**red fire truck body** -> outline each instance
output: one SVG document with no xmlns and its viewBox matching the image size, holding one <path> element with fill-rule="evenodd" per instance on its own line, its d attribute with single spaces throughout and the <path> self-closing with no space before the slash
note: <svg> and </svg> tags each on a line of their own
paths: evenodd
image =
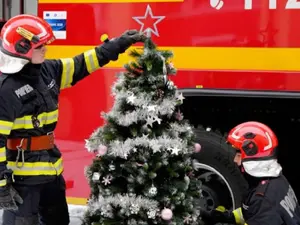
<svg viewBox="0 0 300 225">
<path fill-rule="evenodd" d="M 228 128 L 235 126 L 239 122 L 255 119 L 271 123 L 264 117 L 251 116 L 258 110 L 264 110 L 261 114 L 266 115 L 269 109 L 273 114 L 272 121 L 280 120 L 284 117 L 274 117 L 275 106 L 280 108 L 280 103 L 272 104 L 272 109 L 262 107 L 270 103 L 269 99 L 299 99 L 297 93 L 300 89 L 300 31 L 299 27 L 300 15 L 300 2 L 293 0 L 135 0 L 40 0 L 38 6 L 38 16 L 45 18 L 52 16 L 49 23 L 62 35 L 48 48 L 48 58 L 58 58 L 71 57 L 100 44 L 100 36 L 105 33 L 112 37 L 120 35 L 127 29 L 150 30 L 151 36 L 155 42 L 160 48 L 171 49 L 174 53 L 174 65 L 179 71 L 173 79 L 175 83 L 185 94 L 189 105 L 199 105 L 200 109 L 196 110 L 198 114 L 192 118 L 191 107 L 187 110 L 186 118 L 191 119 L 192 124 L 196 119 L 199 124 L 203 124 L 201 118 L 209 114 L 208 110 L 213 108 L 214 113 L 233 107 L 246 109 L 250 104 L 251 112 L 248 116 L 235 120 L 239 114 L 227 112 L 222 120 L 217 116 L 210 118 L 211 122 L 206 124 L 226 132 Z M 79 204 L 84 202 L 89 194 L 89 188 L 84 173 L 84 167 L 89 165 L 94 156 L 85 149 L 85 141 L 94 130 L 104 122 L 100 116 L 101 111 L 109 111 L 113 104 L 113 99 L 111 95 L 111 86 L 116 78 L 115 74 L 123 69 L 123 65 L 131 59 L 126 53 L 121 55 L 118 61 L 110 63 L 73 87 L 62 91 L 60 98 L 60 109 L 58 126 L 55 133 L 57 144 L 63 153 L 66 179 L 74 181 L 73 188 L 68 189 L 67 194 L 70 202 Z M 231 99 L 227 106 L 221 104 L 223 98 Z M 55 19 L 60 13 L 64 14 L 63 19 Z M 276 126 L 275 131 L 280 130 Z M 255 104 L 260 105 L 255 108 Z"/>
</svg>

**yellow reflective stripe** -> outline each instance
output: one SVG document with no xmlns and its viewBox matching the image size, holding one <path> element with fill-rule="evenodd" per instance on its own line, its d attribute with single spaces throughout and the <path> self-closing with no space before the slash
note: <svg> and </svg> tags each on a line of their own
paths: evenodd
<svg viewBox="0 0 300 225">
<path fill-rule="evenodd" d="M 0 120 L 0 134 L 9 135 L 12 127 L 13 126 L 13 122 L 6 121 Z"/>
<path fill-rule="evenodd" d="M 233 212 L 236 222 L 236 224 L 243 225 L 244 225 L 245 222 L 243 217 L 242 210 L 241 208 L 236 208 L 238 209 L 233 210 Z"/>
<path fill-rule="evenodd" d="M 2 179 L 1 181 L 0 179 L 0 187 L 2 187 L 6 185 L 7 183 L 6 179 Z"/>
<path fill-rule="evenodd" d="M 15 161 L 8 161 L 7 164 L 7 168 L 11 169 L 13 170 L 13 174 L 17 176 L 29 176 L 50 175 L 58 175 L 62 173 L 63 171 L 62 157 L 55 162 L 56 163 L 46 162 L 24 162 L 24 165 L 22 162 L 18 162 L 18 164 L 17 165 Z"/>
<path fill-rule="evenodd" d="M 70 87 L 73 80 L 74 70 L 75 72 L 74 60 L 71 58 L 63 58 L 65 59 L 61 59 L 63 67 L 62 72 L 61 80 L 61 84 L 60 89 L 64 89 L 65 88 Z"/>
<path fill-rule="evenodd" d="M 97 56 L 95 49 L 94 49 L 84 52 L 84 57 L 87 68 L 87 71 L 90 73 L 94 72 L 96 70 L 100 67 Z"/>
<path fill-rule="evenodd" d="M 224 212 L 226 211 L 226 208 L 223 206 L 218 206 L 216 209 L 217 211 Z"/>
<path fill-rule="evenodd" d="M 0 147 L 0 163 L 3 162 L 7 161 L 6 160 L 6 147 L 2 147 L 1 149 Z"/>
<path fill-rule="evenodd" d="M 39 121 L 40 122 L 39 127 L 57 122 L 58 118 L 58 110 L 55 110 L 51 112 L 44 112 L 38 115 L 37 118 Z M 12 130 L 21 129 L 33 129 L 32 115 L 26 115 L 26 116 L 19 118 L 17 118 L 14 122 L 12 129 Z"/>
</svg>

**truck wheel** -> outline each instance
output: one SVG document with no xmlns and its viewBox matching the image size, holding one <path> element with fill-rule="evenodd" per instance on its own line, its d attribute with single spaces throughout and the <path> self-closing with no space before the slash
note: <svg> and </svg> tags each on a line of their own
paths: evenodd
<svg viewBox="0 0 300 225">
<path fill-rule="evenodd" d="M 243 195 L 247 190 L 248 185 L 238 167 L 233 161 L 235 153 L 235 150 L 225 142 L 225 138 L 223 136 L 211 131 L 207 131 L 202 128 L 198 128 L 194 130 L 196 136 L 196 140 L 201 146 L 201 152 L 193 154 L 194 161 L 194 165 L 197 169 L 195 175 L 199 177 L 202 181 L 202 196 L 199 200 L 199 205 L 206 210 L 211 210 L 221 205 L 228 209 L 234 209 L 240 207 L 241 205 Z"/>
</svg>

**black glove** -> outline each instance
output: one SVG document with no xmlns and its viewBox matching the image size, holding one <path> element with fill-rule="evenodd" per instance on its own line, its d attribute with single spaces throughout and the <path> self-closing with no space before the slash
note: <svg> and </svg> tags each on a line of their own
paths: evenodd
<svg viewBox="0 0 300 225">
<path fill-rule="evenodd" d="M 119 46 L 120 53 L 124 53 L 131 45 L 136 43 L 139 42 L 143 42 L 146 40 L 146 36 L 142 33 L 137 31 L 138 30 L 129 30 L 125 32 L 124 32 L 121 37 L 120 37 L 112 41 L 116 41 L 116 42 Z"/>
<path fill-rule="evenodd" d="M 17 192 L 12 186 L 12 170 L 6 170 L 1 173 L 0 176 L 6 179 L 7 183 L 6 185 L 0 188 L 0 209 L 11 210 L 17 210 L 18 208 L 17 204 L 21 204 L 23 203 L 23 199 L 21 198 Z"/>
<path fill-rule="evenodd" d="M 120 37 L 112 39 L 108 41 L 107 41 L 102 45 L 96 48 L 96 51 L 101 52 L 108 60 L 112 60 L 114 61 L 118 59 L 118 55 L 125 52 L 131 45 L 136 43 L 139 42 L 143 42 L 146 40 L 146 36 L 142 33 L 137 31 L 138 30 L 129 30 L 125 32 L 120 36 Z"/>
<path fill-rule="evenodd" d="M 205 224 L 206 225 L 214 225 L 218 223 L 223 223 L 236 224 L 234 216 L 232 212 L 230 211 L 224 211 L 214 210 L 208 211 L 200 209 L 200 216 Z"/>
</svg>

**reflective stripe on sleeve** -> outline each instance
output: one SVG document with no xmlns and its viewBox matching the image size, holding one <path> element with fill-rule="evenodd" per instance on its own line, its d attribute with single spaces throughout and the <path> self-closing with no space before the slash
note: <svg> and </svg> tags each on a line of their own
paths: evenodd
<svg viewBox="0 0 300 225">
<path fill-rule="evenodd" d="M 100 69 L 100 67 L 97 56 L 95 49 L 94 49 L 84 52 L 84 57 L 87 69 L 88 72 L 91 73 L 98 69 L 99 67 Z"/>
<path fill-rule="evenodd" d="M 6 121 L 2 120 L 0 120 L 0 134 L 7 135 L 9 135 L 13 125 L 13 122 Z"/>
<path fill-rule="evenodd" d="M 233 210 L 233 212 L 235 219 L 236 223 L 240 225 L 244 225 L 245 222 L 243 217 L 242 210 L 241 208 L 236 208 L 238 209 Z"/>
<path fill-rule="evenodd" d="M 6 160 L 6 147 L 2 147 L 1 149 L 0 147 L 0 163 L 3 162 L 7 161 Z"/>
<path fill-rule="evenodd" d="M 58 175 L 62 173 L 63 172 L 63 168 L 62 157 L 55 162 L 56 163 L 46 162 L 25 162 L 24 164 L 21 162 L 16 163 L 15 161 L 8 161 L 7 164 L 7 168 L 11 169 L 13 170 L 13 174 L 17 176 L 29 176 L 50 175 Z"/>
<path fill-rule="evenodd" d="M 224 212 L 226 211 L 226 208 L 223 206 L 218 206 L 216 209 L 217 211 Z"/>
<path fill-rule="evenodd" d="M 43 127 L 43 125 L 48 125 L 57 122 L 58 118 L 58 110 L 55 110 L 51 112 L 44 112 L 38 115 L 37 118 L 39 121 L 39 127 Z M 26 115 L 26 116 L 19 118 L 16 119 L 13 124 L 12 129 L 12 130 L 23 129 L 33 129 L 34 127 L 32 120 L 32 115 Z"/>
<path fill-rule="evenodd" d="M 6 179 L 2 179 L 1 181 L 0 179 L 0 187 L 2 187 L 6 185 L 7 183 Z"/>
<path fill-rule="evenodd" d="M 73 77 L 75 69 L 74 60 L 71 58 L 63 58 L 65 59 L 61 59 L 63 67 L 61 79 L 61 84 L 60 89 L 64 89 L 65 88 L 70 87 L 73 80 Z"/>
</svg>

